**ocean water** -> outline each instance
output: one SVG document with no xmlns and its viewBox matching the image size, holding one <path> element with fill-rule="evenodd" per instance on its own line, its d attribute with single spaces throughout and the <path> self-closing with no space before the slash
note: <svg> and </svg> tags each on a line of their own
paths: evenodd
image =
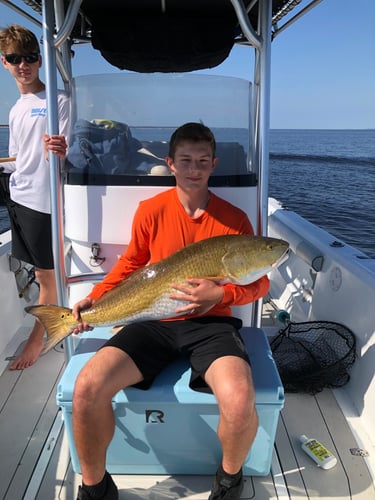
<svg viewBox="0 0 375 500">
<path fill-rule="evenodd" d="M 373 200 L 375 187 L 375 130 L 272 130 L 270 137 L 270 178 L 269 195 L 276 198 L 290 209 L 326 230 L 342 241 L 359 249 L 371 257 L 375 259 L 375 209 Z"/>
<path fill-rule="evenodd" d="M 375 130 L 272 130 L 270 136 L 269 195 L 278 199 L 285 206 L 326 230 L 335 237 L 359 249 L 371 257 L 375 259 L 375 210 L 373 200 L 375 188 Z M 8 130 L 0 128 L 0 156 L 7 156 Z M 0 232 L 10 225 L 5 207 L 0 205 Z"/>
</svg>

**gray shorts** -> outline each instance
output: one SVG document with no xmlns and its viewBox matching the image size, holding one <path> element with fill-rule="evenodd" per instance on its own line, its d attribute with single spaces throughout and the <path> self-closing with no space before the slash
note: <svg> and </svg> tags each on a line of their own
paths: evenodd
<svg viewBox="0 0 375 500">
<path fill-rule="evenodd" d="M 239 331 L 242 325 L 242 320 L 231 317 L 204 316 L 188 320 L 166 321 L 147 321 L 130 324 L 126 326 L 110 339 L 106 343 L 103 347 L 108 346 L 114 346 L 126 352 L 133 360 L 143 375 L 144 380 L 135 386 L 142 389 L 148 389 L 157 375 L 163 368 L 180 355 L 188 355 L 192 370 L 190 382 L 190 388 L 208 393 L 209 389 L 204 380 L 204 374 L 212 362 L 219 357 L 230 355 L 240 357 L 249 363 L 249 359 Z"/>
</svg>

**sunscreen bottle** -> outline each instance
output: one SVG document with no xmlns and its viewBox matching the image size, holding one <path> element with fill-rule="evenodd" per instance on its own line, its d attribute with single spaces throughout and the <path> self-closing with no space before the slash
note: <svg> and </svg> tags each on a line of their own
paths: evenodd
<svg viewBox="0 0 375 500">
<path fill-rule="evenodd" d="M 300 438 L 301 446 L 305 453 L 311 457 L 315 461 L 317 465 L 326 470 L 330 469 L 336 465 L 337 461 L 336 457 L 321 444 L 321 443 L 314 439 L 308 438 L 303 434 Z"/>
</svg>

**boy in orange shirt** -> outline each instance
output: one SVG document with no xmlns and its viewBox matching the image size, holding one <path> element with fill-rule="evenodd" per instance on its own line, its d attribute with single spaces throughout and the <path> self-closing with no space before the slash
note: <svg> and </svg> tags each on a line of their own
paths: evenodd
<svg viewBox="0 0 375 500">
<path fill-rule="evenodd" d="M 205 279 L 189 279 L 185 286 L 175 286 L 176 290 L 170 297 L 186 301 L 186 306 L 176 308 L 176 313 L 185 313 L 174 320 L 141 322 L 127 325 L 114 336 L 90 359 L 77 378 L 73 399 L 73 432 L 82 473 L 82 483 L 76 500 L 99 499 L 118 499 L 117 488 L 105 468 L 106 451 L 114 432 L 114 421 L 111 399 L 118 391 L 132 384 L 146 390 L 160 371 L 182 351 L 188 354 L 192 369 L 190 385 L 193 389 L 212 391 L 218 403 L 220 417 L 218 428 L 218 435 L 222 448 L 222 459 L 209 500 L 239 500 L 243 487 L 242 466 L 257 431 L 258 422 L 255 406 L 254 390 L 248 357 L 238 330 L 243 326 L 240 320 L 231 316 L 230 306 L 245 304 L 263 297 L 269 289 L 268 277 L 264 277 L 247 286 L 221 285 Z M 176 180 L 176 187 L 140 203 L 133 220 L 132 237 L 127 249 L 103 281 L 95 286 L 89 296 L 74 305 L 73 313 L 78 320 L 80 311 L 90 306 L 101 296 L 137 269 L 166 257 L 188 244 L 210 237 L 225 234 L 253 234 L 251 223 L 243 211 L 211 193 L 208 188 L 208 180 L 218 161 L 215 155 L 215 139 L 210 129 L 199 123 L 188 123 L 177 129 L 171 137 L 169 154 L 166 161 Z M 91 329 L 88 324 L 81 323 L 75 332 Z"/>
</svg>

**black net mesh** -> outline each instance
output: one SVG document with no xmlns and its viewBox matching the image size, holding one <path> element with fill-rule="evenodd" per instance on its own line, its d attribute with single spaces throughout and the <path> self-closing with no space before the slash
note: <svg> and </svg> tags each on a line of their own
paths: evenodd
<svg viewBox="0 0 375 500">
<path fill-rule="evenodd" d="M 355 360 L 355 336 L 349 329 L 338 323 L 322 321 L 315 322 L 291 323 L 277 335 L 271 339 L 271 350 L 286 392 L 306 392 L 314 394 L 326 387 L 341 387 L 350 380 L 349 370 Z"/>
</svg>

